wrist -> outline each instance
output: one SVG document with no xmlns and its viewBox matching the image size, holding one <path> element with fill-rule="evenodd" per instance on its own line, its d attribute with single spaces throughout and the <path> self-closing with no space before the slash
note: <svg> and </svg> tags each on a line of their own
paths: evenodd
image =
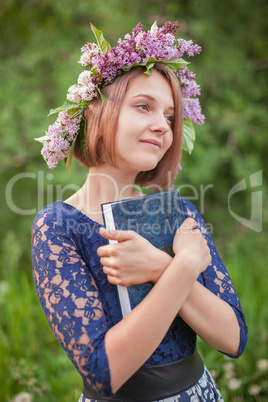
<svg viewBox="0 0 268 402">
<path fill-rule="evenodd" d="M 155 261 L 153 265 L 153 269 L 151 281 L 154 283 L 156 283 L 159 279 L 163 273 L 167 268 L 173 260 L 173 259 L 170 255 L 165 252 L 158 249 L 157 249 Z"/>
<path fill-rule="evenodd" d="M 180 253 L 175 254 L 174 258 L 173 260 L 177 267 L 179 267 L 179 270 L 184 273 L 184 276 L 187 276 L 190 282 L 194 283 L 198 277 L 200 273 L 200 270 L 198 265 L 195 259 L 187 253 L 180 252 Z"/>
</svg>

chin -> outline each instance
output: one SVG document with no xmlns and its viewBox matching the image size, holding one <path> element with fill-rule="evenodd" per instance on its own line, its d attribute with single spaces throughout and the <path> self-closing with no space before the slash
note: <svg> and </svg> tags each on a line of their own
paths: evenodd
<svg viewBox="0 0 268 402">
<path fill-rule="evenodd" d="M 154 169 L 157 165 L 161 159 L 160 157 L 159 159 L 159 155 L 151 155 L 147 153 L 147 154 L 141 157 L 141 155 L 137 161 L 138 162 L 137 164 L 139 167 L 140 171 L 149 171 Z"/>
<path fill-rule="evenodd" d="M 141 171 L 145 172 L 153 170 L 157 166 L 158 162 L 158 161 L 154 163 L 148 163 L 148 160 L 147 163 L 142 163 L 144 164 L 140 163 L 139 166 L 139 167 L 138 171 L 141 172 Z"/>
</svg>

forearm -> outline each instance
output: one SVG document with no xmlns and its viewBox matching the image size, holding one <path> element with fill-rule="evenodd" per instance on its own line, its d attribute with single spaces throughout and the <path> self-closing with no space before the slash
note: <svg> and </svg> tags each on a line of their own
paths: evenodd
<svg viewBox="0 0 268 402">
<path fill-rule="evenodd" d="M 240 330 L 236 316 L 229 304 L 222 300 L 198 282 L 196 282 L 192 287 L 188 295 L 179 312 L 180 315 L 183 319 L 198 335 L 202 339 L 208 344 L 216 349 L 234 357 L 238 354 L 240 339 Z"/>
<path fill-rule="evenodd" d="M 196 275 L 186 270 L 181 260 L 175 257 L 169 266 L 162 275 L 154 287 L 144 300 L 121 321 L 107 332 L 105 339 L 106 353 L 107 353 L 111 376 L 111 384 L 114 392 L 122 386 L 124 382 L 134 374 L 151 355 L 161 342 L 172 322 L 188 295 L 192 286 L 196 279 Z"/>
<path fill-rule="evenodd" d="M 162 275 L 165 270 L 166 270 L 173 260 L 173 259 L 170 255 L 163 251 L 159 250 L 157 250 L 156 258 L 155 259 L 153 264 L 149 264 L 151 265 L 150 270 L 151 268 L 150 280 L 154 283 L 156 283 Z"/>
</svg>

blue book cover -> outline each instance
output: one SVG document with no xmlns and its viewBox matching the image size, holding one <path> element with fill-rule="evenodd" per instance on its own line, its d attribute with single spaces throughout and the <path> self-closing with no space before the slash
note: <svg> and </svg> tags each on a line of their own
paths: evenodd
<svg viewBox="0 0 268 402">
<path fill-rule="evenodd" d="M 139 197 L 102 204 L 102 210 L 105 226 L 110 229 L 125 230 L 133 230 L 148 240 L 156 247 L 164 251 L 173 256 L 173 252 L 172 248 L 174 235 L 176 231 L 186 217 L 183 209 L 179 190 L 174 190 L 165 192 L 155 193 Z M 141 285 L 133 285 L 126 288 L 119 286 L 118 291 L 123 317 L 132 309 L 138 305 L 153 287 L 153 283 L 149 282 Z"/>
</svg>

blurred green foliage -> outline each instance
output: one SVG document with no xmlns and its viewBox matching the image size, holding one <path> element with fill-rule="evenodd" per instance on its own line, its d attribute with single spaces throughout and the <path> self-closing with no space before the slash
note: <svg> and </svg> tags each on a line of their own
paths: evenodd
<svg viewBox="0 0 268 402">
<path fill-rule="evenodd" d="M 249 219 L 251 208 L 251 194 L 249 176 L 258 171 L 263 172 L 263 184 L 257 189 L 263 192 L 263 203 L 267 192 L 267 42 L 267 26 L 268 8 L 265 0 L 227 0 L 220 2 L 209 0 L 138 0 L 130 2 L 123 0 L 83 0 L 59 2 L 55 0 L 3 0 L 0 4 L 0 105 L 0 132 L 1 136 L 0 159 L 1 226 L 0 231 L 0 306 L 2 314 L 0 333 L 0 400 L 7 401 L 21 391 L 29 391 L 36 401 L 72 401 L 78 399 L 81 383 L 70 363 L 58 346 L 43 316 L 34 291 L 31 268 L 30 232 L 32 220 L 39 209 L 57 199 L 65 199 L 84 183 L 87 171 L 74 162 L 71 176 L 61 163 L 54 172 L 47 168 L 40 154 L 40 145 L 32 139 L 41 136 L 54 119 L 46 117 L 50 109 L 63 103 L 68 87 L 75 83 L 82 68 L 78 63 L 81 47 L 93 38 L 88 22 L 103 30 L 106 38 L 112 45 L 140 21 L 148 28 L 156 19 L 160 25 L 167 20 L 178 20 L 181 24 L 179 35 L 185 39 L 191 39 L 203 47 L 202 53 L 194 58 L 190 67 L 197 75 L 197 81 L 202 87 L 201 103 L 206 119 L 204 126 L 196 128 L 197 141 L 192 155 L 183 154 L 182 165 L 176 184 L 187 197 L 193 196 L 193 186 L 196 191 L 194 201 L 211 226 L 219 251 L 223 255 L 242 301 L 250 329 L 248 347 L 242 358 L 235 362 L 235 375 L 243 380 L 237 390 L 230 390 L 223 364 L 226 360 L 218 353 L 200 344 L 201 350 L 210 369 L 217 370 L 216 376 L 227 401 L 268 400 L 267 384 L 264 375 L 256 369 L 257 360 L 268 359 L 268 326 L 267 293 L 265 284 L 267 252 L 267 213 L 263 207 L 263 227 L 261 233 L 257 233 L 237 222 L 228 210 L 228 194 L 235 184 L 245 179 L 248 189 L 232 196 L 232 208 L 237 214 Z M 247 389 L 256 383 L 262 388 L 257 396 L 250 395 Z"/>
</svg>

